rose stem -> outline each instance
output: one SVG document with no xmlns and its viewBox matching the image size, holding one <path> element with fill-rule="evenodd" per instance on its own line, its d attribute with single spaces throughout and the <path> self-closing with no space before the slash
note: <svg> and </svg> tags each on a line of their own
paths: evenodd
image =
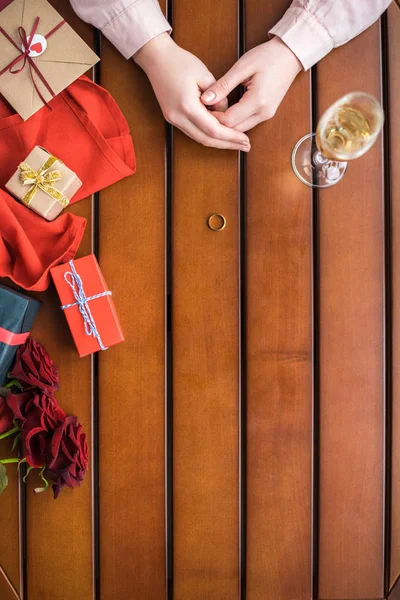
<svg viewBox="0 0 400 600">
<path fill-rule="evenodd" d="M 12 387 L 17 383 L 19 382 L 14 378 L 15 379 L 13 379 L 3 386 L 4 387 L 8 389 Z"/>
<path fill-rule="evenodd" d="M 0 459 L 0 463 L 3 464 L 19 463 L 20 461 L 20 459 L 18 458 L 10 458 L 6 459 Z"/>
<path fill-rule="evenodd" d="M 14 428 L 0 435 L 0 440 L 5 439 L 5 438 L 10 436 L 19 431 L 20 431 L 20 428 L 18 427 L 14 427 Z"/>
</svg>

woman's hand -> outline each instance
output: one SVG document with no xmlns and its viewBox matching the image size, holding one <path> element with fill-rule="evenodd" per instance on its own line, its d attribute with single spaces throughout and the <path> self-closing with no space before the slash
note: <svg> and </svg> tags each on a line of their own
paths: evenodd
<svg viewBox="0 0 400 600">
<path fill-rule="evenodd" d="M 166 120 L 203 145 L 217 148 L 250 151 L 250 145 L 248 137 L 244 134 L 228 127 L 219 122 L 200 100 L 201 93 L 214 83 L 215 79 L 202 62 L 192 54 L 179 47 L 170 37 L 167 33 L 163 33 L 150 41 L 134 55 L 134 60 L 147 74 Z M 218 111 L 224 111 L 228 105 L 225 97 L 213 104 Z"/>
<path fill-rule="evenodd" d="M 302 68 L 301 63 L 292 51 L 279 38 L 275 37 L 271 40 L 258 46 L 244 54 L 227 73 L 223 78 L 213 84 L 200 96 L 203 102 L 214 109 L 224 100 L 233 89 L 241 84 L 247 89 L 240 101 L 224 112 L 218 112 L 214 114 L 222 124 L 242 132 L 247 131 L 263 121 L 272 118 L 296 76 Z"/>
</svg>

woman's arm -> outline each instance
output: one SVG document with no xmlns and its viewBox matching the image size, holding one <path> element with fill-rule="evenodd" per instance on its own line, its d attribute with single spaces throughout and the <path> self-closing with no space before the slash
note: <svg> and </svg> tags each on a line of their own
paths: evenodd
<svg viewBox="0 0 400 600">
<path fill-rule="evenodd" d="M 163 32 L 170 32 L 171 28 L 164 16 L 157 0 L 70 0 L 72 6 L 80 18 L 96 27 L 112 42 L 125 58 L 130 58 L 141 48 L 152 39 Z"/>
<path fill-rule="evenodd" d="M 243 132 L 274 116 L 276 111 L 299 71 L 309 68 L 331 51 L 335 47 L 345 43 L 373 24 L 390 4 L 391 0 L 294 0 L 291 6 L 275 27 L 269 32 L 273 39 L 248 51 L 239 60 L 223 77 L 202 94 L 202 100 L 206 105 L 214 107 L 229 95 L 232 90 L 240 84 L 246 86 L 246 92 L 238 103 L 229 108 L 225 113 L 214 113 L 223 124 Z"/>
<path fill-rule="evenodd" d="M 344 44 L 361 33 L 376 21 L 389 5 L 392 0 L 294 0 L 282 18 L 268 34 L 279 37 L 293 52 L 298 58 L 306 70 L 312 66 L 330 52 L 333 48 Z"/>
<path fill-rule="evenodd" d="M 117 48 L 125 58 L 133 58 L 146 73 L 149 78 L 166 119 L 201 144 L 217 148 L 250 151 L 249 138 L 244 134 L 221 124 L 204 105 L 200 100 L 201 93 L 216 80 L 200 60 L 176 44 L 168 34 L 172 29 L 162 13 L 157 0 L 70 0 L 75 12 L 85 21 L 98 28 Z M 216 104 L 217 110 L 225 110 L 228 104 L 226 100 Z"/>
</svg>

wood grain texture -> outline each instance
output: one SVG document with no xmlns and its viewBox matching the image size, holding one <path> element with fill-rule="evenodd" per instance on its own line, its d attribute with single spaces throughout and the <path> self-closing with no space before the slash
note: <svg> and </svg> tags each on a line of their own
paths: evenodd
<svg viewBox="0 0 400 600">
<path fill-rule="evenodd" d="M 295 177 L 290 164 L 291 151 L 297 140 L 310 130 L 309 74 L 301 73 L 273 119 L 259 126 L 250 133 L 252 149 L 247 159 L 247 376 L 247 593 L 250 600 L 308 600 L 311 596 L 311 502 L 312 392 L 312 207 L 310 190 Z M 258 0 L 248 0 L 246 4 L 246 41 L 248 49 L 265 40 L 267 31 L 282 15 L 289 3 L 276 0 L 266 5 Z"/>
<path fill-rule="evenodd" d="M 0 566 L 0 592 L 2 600 L 20 600 L 20 596 L 16 588 L 9 577 L 5 570 Z"/>
<path fill-rule="evenodd" d="M 27 583 L 29 598 L 39 598 L 43 600 L 90 600 L 92 596 L 92 546 L 91 523 L 92 516 L 91 475 L 89 471 L 81 488 L 75 490 L 65 489 L 55 502 L 51 492 L 35 495 L 32 490 L 41 482 L 33 472 L 28 479 L 27 492 Z M 59 368 L 61 390 L 56 394 L 59 403 L 66 413 L 78 416 L 88 436 L 89 449 L 91 442 L 91 374 L 90 357 L 79 359 L 56 293 L 52 285 L 46 293 L 35 295 L 44 303 L 32 330 L 32 334 L 44 345 Z M 93 46 L 93 29 L 77 18 L 66 0 L 52 0 L 52 4 L 60 13 L 89 44 Z M 88 219 L 85 235 L 79 250 L 78 257 L 91 252 L 91 200 L 87 199 L 71 207 L 72 212 Z"/>
<path fill-rule="evenodd" d="M 383 518 L 384 368 L 383 364 L 384 342 L 383 202 L 381 138 L 365 156 L 350 164 L 344 179 L 336 186 L 320 192 L 320 398 L 321 402 L 320 445 L 320 552 L 319 595 L 326 600 L 348 598 L 359 599 L 383 597 Z M 378 23 L 347 45 L 334 51 L 317 66 L 319 116 L 333 102 L 349 91 L 362 90 L 380 97 L 380 37 Z"/>
<path fill-rule="evenodd" d="M 395 581 L 391 590 L 388 597 L 388 600 L 400 600 L 400 580 L 395 580 Z"/>
<path fill-rule="evenodd" d="M 34 473 L 29 476 L 27 488 L 27 571 L 29 597 L 44 600 L 71 600 L 77 598 L 88 600 L 92 599 L 92 534 L 91 527 L 92 511 L 91 488 L 91 473 L 89 470 L 81 487 L 75 490 L 64 489 L 56 502 L 51 492 L 35 495 L 33 491 L 34 487 L 40 487 L 40 481 Z M 60 369 L 60 382 L 61 388 L 57 395 L 58 402 L 67 414 L 77 415 L 88 437 L 89 449 L 91 442 L 91 375 L 90 356 L 80 360 L 75 348 L 64 316 L 60 310 L 59 299 L 52 285 L 48 291 L 36 296 L 44 303 L 32 330 L 32 335 L 42 343 Z M 72 207 L 70 211 L 88 218 L 88 226 L 77 256 L 83 256 L 91 252 L 90 234 L 91 210 L 90 198 Z"/>
<path fill-rule="evenodd" d="M 84 600 L 89 600 L 92 596 L 91 499 L 91 474 L 89 470 L 81 487 L 76 490 L 65 489 L 56 502 L 51 492 L 35 495 L 33 491 L 34 487 L 40 487 L 40 481 L 34 473 L 29 476 L 27 488 L 27 540 L 28 590 L 31 597 L 46 600 L 69 600 L 78 597 Z M 90 357 L 80 359 L 75 348 L 67 325 L 60 310 L 60 303 L 53 286 L 48 291 L 37 296 L 44 304 L 32 329 L 32 335 L 42 343 L 60 369 L 60 382 L 61 388 L 57 395 L 58 402 L 67 414 L 77 415 L 88 437 L 89 449 L 91 441 L 91 380 Z M 86 200 L 70 209 L 75 213 L 88 218 L 88 226 L 78 256 L 82 256 L 90 253 L 90 200 Z"/>
<path fill-rule="evenodd" d="M 391 174 L 392 251 L 392 265 L 393 281 L 392 285 L 393 301 L 392 313 L 393 339 L 393 401 L 392 424 L 392 521 L 391 544 L 391 586 L 400 575 L 400 415 L 400 284 L 400 127 L 399 119 L 400 103 L 400 11 L 393 4 L 388 12 L 388 18 L 390 102 Z"/>
<path fill-rule="evenodd" d="M 238 418 L 238 362 L 239 358 L 238 285 L 239 254 L 238 235 L 238 153 L 201 147 L 177 131 L 174 142 L 173 177 L 173 263 L 172 318 L 174 397 L 173 435 L 174 453 L 173 469 L 174 517 L 174 600 L 216 600 L 237 598 L 239 589 L 238 484 Z M 174 33 L 176 42 L 197 55 L 217 77 L 221 76 L 236 59 L 237 11 L 236 2 L 204 0 L 200 9 L 188 0 L 178 0 L 174 5 Z M 222 232 L 213 232 L 207 226 L 207 218 L 215 212 L 223 214 L 228 222 Z"/>
<path fill-rule="evenodd" d="M 100 425 L 100 496 L 101 596 L 104 600 L 128 598 L 146 600 L 163 599 L 166 587 L 165 558 L 164 462 L 165 298 L 165 222 L 164 155 L 165 129 L 161 113 L 146 77 L 132 61 L 125 61 L 105 39 L 102 51 L 102 83 L 115 97 L 130 125 L 137 154 L 137 173 L 102 192 L 100 203 L 100 261 L 117 307 L 126 339 L 124 343 L 101 355 L 99 359 Z"/>
<path fill-rule="evenodd" d="M 19 510 L 17 466 L 12 464 L 6 466 L 9 483 L 7 488 L 0 497 L 1 532 L 0 541 L 0 566 L 1 566 L 19 594 L 20 591 L 20 571 L 19 548 L 19 521 L 18 516 Z M 0 458 L 6 458 L 16 456 L 12 451 L 12 440 L 6 439 L 0 441 Z M 0 598 L 8 600 L 10 596 L 10 592 L 9 585 L 0 570 Z M 1 280 L 1 282 L 7 285 L 7 280 Z"/>
<path fill-rule="evenodd" d="M 295 142 L 310 129 L 310 77 L 304 72 L 296 80 L 274 119 L 251 131 L 252 151 L 247 157 L 247 281 L 247 600 L 307 600 L 311 599 L 313 350 L 312 343 L 312 194 L 291 171 L 290 155 Z M 126 342 L 99 356 L 100 444 L 100 600 L 166 600 L 165 509 L 165 130 L 161 113 L 144 73 L 103 40 L 101 84 L 113 94 L 131 125 L 138 161 L 138 174 L 101 192 L 99 214 L 100 262 L 121 318 Z M 174 132 L 172 254 L 174 600 L 239 600 L 239 194 L 237 153 L 200 147 L 178 131 Z M 381 149 L 378 143 L 367 155 L 351 164 L 343 182 L 320 195 L 321 405 L 321 492 L 319 598 L 326 600 L 363 600 L 383 597 L 383 426 L 384 420 L 383 309 L 383 223 Z M 37 480 L 32 474 L 27 488 L 28 600 L 93 600 L 91 472 L 79 490 L 64 490 L 56 503 L 51 494 L 33 495 Z M 393 296 L 393 450 L 391 584 L 400 575 L 400 376 L 400 314 L 397 300 L 400 296 L 399 125 L 399 12 L 394 5 L 389 11 L 392 132 Z M 218 78 L 237 60 L 237 2 L 205 0 L 201 6 L 187 0 L 174 0 L 174 34 L 177 42 L 200 57 Z M 54 288 L 37 296 L 45 303 L 32 332 L 60 365 L 61 390 L 56 397 L 67 413 L 78 415 L 91 440 L 91 360 L 77 355 Z M 319 114 L 352 86 L 380 96 L 379 25 L 333 53 L 318 65 Z M 19 591 L 17 477 L 9 467 L 10 487 L 0 498 L 1 527 L 0 562 Z M 281 17 L 291 0 L 245 0 L 247 49 L 266 40 L 268 29 Z M 90 44 L 93 31 L 74 16 L 67 0 L 51 1 Z M 71 210 L 89 219 L 79 256 L 91 252 L 91 199 L 73 206 Z M 207 217 L 217 211 L 228 219 L 225 230 L 216 234 L 207 227 Z M 0 600 L 16 600 L 0 574 Z M 8 454 L 7 442 L 0 442 L 0 457 Z M 400 597 L 398 584 L 389 598 Z"/>
</svg>

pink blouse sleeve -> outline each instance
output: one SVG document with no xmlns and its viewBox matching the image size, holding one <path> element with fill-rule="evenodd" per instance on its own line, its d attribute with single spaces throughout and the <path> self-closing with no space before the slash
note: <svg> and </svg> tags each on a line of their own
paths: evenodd
<svg viewBox="0 0 400 600">
<path fill-rule="evenodd" d="M 305 70 L 311 67 L 331 51 L 335 47 L 342 45 L 359 34 L 377 20 L 388 6 L 392 0 L 294 0 L 282 18 L 268 34 L 280 37 L 299 59 Z"/>
<path fill-rule="evenodd" d="M 332 48 L 342 45 L 363 31 L 376 21 L 392 0 L 293 0 L 292 4 L 283 17 L 269 33 L 282 39 L 297 56 L 306 70 L 330 52 Z M 84 20 L 98 28 L 117 48 L 128 59 L 154 37 L 162 33 L 171 31 L 170 25 L 163 15 L 157 0 L 70 0 L 75 12 Z M 268 11 L 268 1 L 264 8 Z"/>
<path fill-rule="evenodd" d="M 80 18 L 96 27 L 112 42 L 125 58 L 130 58 L 143 46 L 154 37 L 164 32 L 170 32 L 171 28 L 164 16 L 157 0 L 70 0 L 73 8 Z"/>
</svg>

